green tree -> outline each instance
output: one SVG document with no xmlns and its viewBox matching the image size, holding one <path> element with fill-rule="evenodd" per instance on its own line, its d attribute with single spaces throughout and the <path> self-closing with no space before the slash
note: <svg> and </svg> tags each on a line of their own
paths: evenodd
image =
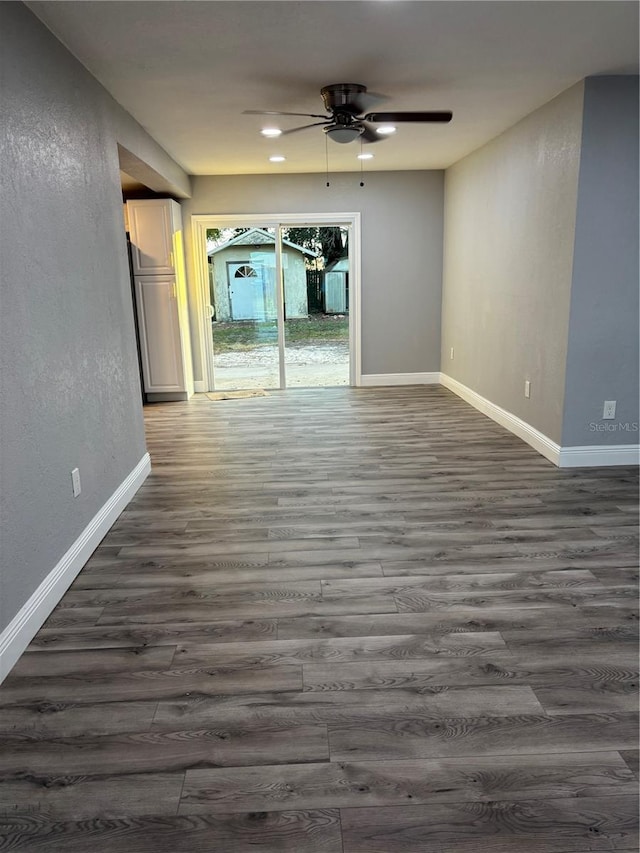
<svg viewBox="0 0 640 853">
<path fill-rule="evenodd" d="M 312 226 L 296 227 L 284 229 L 284 235 L 288 240 L 314 252 L 319 252 L 322 256 L 326 265 L 348 255 L 348 230 L 335 226 L 326 227 Z"/>
<path fill-rule="evenodd" d="M 250 228 L 233 228 L 235 229 L 227 228 L 223 229 L 215 228 L 211 228 L 206 230 L 206 237 L 207 241 L 218 243 L 226 242 L 243 233 L 247 232 Z"/>
</svg>

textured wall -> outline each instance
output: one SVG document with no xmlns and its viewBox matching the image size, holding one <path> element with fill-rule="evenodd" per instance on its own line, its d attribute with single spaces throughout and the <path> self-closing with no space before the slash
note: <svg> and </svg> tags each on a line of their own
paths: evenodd
<svg viewBox="0 0 640 853">
<path fill-rule="evenodd" d="M 561 436 L 567 343 L 583 97 L 583 83 L 568 90 L 468 157 L 447 170 L 445 180 L 445 234 L 442 336 L 442 371 L 519 417 L 559 443 Z M 524 398 L 524 379 L 531 380 L 531 399 Z M 454 361 L 450 360 L 450 347 L 455 351 Z"/>
<path fill-rule="evenodd" d="M 2 214 L 1 321 L 2 404 L 0 429 L 1 495 L 0 631 L 6 626 L 109 497 L 140 460 L 145 451 L 140 392 L 118 170 L 116 127 L 128 126 L 127 144 L 144 148 L 142 129 L 133 133 L 130 117 L 113 117 L 114 103 L 93 78 L 21 3 L 3 3 L 0 53 L 3 88 L 2 146 L 0 159 L 3 191 L 0 200 Z M 72 495 L 70 471 L 79 466 L 83 493 L 75 500 Z M 161 168 L 161 157 L 155 153 L 155 168 Z"/>
<path fill-rule="evenodd" d="M 440 363 L 440 319 L 441 307 L 443 172 L 378 172 L 365 175 L 366 187 L 359 187 L 360 175 L 344 173 L 332 177 L 329 189 L 322 175 L 305 175 L 192 177 L 192 198 L 183 203 L 185 229 L 190 243 L 189 215 L 194 214 L 360 212 L 362 229 L 362 370 L 364 374 L 408 373 L 438 371 Z M 201 331 L 194 319 L 192 334 L 196 378 L 201 378 L 198 348 Z"/>
<path fill-rule="evenodd" d="M 638 77 L 589 77 L 585 82 L 584 113 L 567 364 L 563 446 L 637 444 L 639 436 L 631 425 L 638 422 L 638 316 L 638 232 Z M 616 418 L 611 422 L 602 421 L 603 400 L 617 400 Z"/>
</svg>

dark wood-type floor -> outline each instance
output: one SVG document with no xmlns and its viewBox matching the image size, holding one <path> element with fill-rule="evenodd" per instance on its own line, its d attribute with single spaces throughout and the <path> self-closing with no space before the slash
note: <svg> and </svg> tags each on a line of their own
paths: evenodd
<svg viewBox="0 0 640 853">
<path fill-rule="evenodd" d="M 0 690 L 0 850 L 78 853 L 401 853 L 576 853 L 637 850 L 637 470 L 622 468 L 558 470 L 524 444 L 440 387 L 276 392 L 265 398 L 152 406 L 146 412 L 153 473 L 88 563 Z"/>
</svg>

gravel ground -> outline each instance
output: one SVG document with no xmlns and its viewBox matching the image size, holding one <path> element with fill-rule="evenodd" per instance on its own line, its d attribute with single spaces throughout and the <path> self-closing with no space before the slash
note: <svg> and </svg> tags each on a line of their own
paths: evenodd
<svg viewBox="0 0 640 853">
<path fill-rule="evenodd" d="M 325 364 L 348 365 L 349 359 L 349 344 L 343 344 L 320 344 L 300 346 L 293 346 L 285 348 L 285 363 L 292 365 L 306 365 Z M 252 350 L 220 353 L 214 356 L 215 365 L 222 368 L 260 366 L 278 364 L 278 346 L 263 346 Z"/>
<path fill-rule="evenodd" d="M 315 387 L 344 386 L 349 384 L 349 345 L 345 344 L 320 344 L 300 346 L 292 346 L 285 349 L 285 361 L 288 387 Z M 226 352 L 214 356 L 215 385 L 217 390 L 247 389 L 256 388 L 272 388 L 278 386 L 278 348 L 274 346 L 266 346 L 242 352 Z"/>
</svg>

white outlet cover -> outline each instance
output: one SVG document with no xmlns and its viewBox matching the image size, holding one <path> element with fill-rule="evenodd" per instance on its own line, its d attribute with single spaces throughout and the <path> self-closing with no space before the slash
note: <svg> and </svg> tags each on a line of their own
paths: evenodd
<svg viewBox="0 0 640 853">
<path fill-rule="evenodd" d="M 78 497 L 81 492 L 81 488 L 80 473 L 78 468 L 74 468 L 71 473 L 73 492 L 74 497 Z"/>
</svg>

